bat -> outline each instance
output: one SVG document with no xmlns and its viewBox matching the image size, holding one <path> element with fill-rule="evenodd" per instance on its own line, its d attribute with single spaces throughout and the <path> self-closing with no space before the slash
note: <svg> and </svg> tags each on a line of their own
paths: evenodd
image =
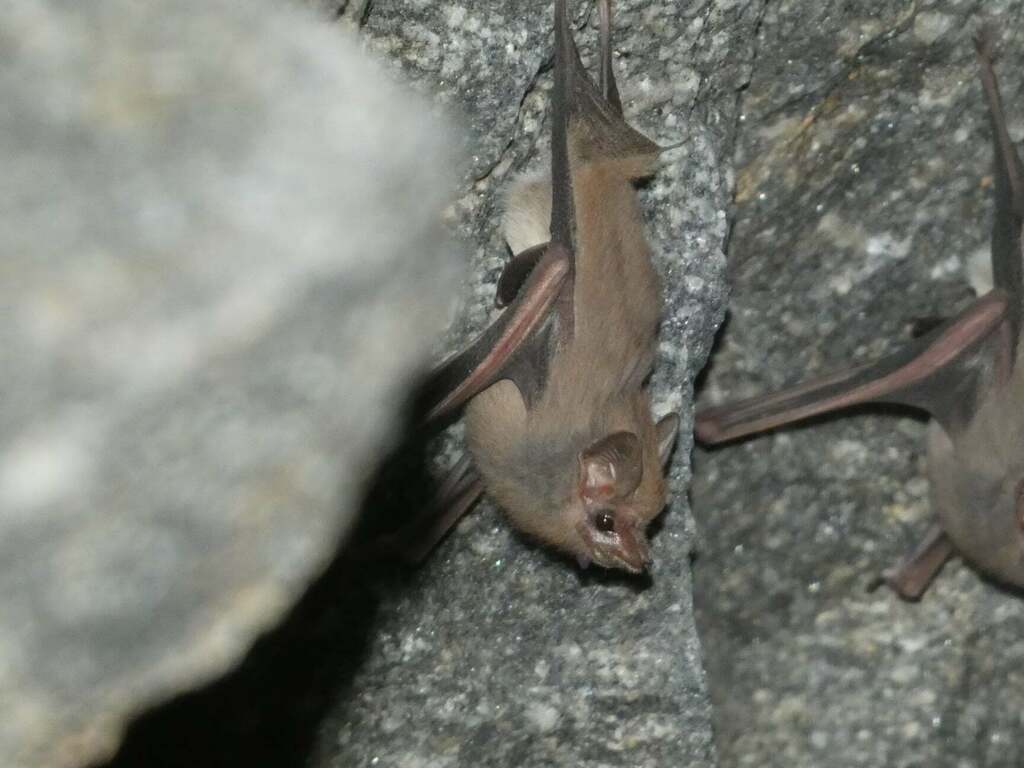
<svg viewBox="0 0 1024 768">
<path fill-rule="evenodd" d="M 566 0 L 555 0 L 550 172 L 523 175 L 510 186 L 502 229 L 512 254 L 498 281 L 495 303 L 504 311 L 467 349 L 443 362 L 432 374 L 425 389 L 426 425 L 442 424 L 464 409 L 469 454 L 456 464 L 434 499 L 408 527 L 388 541 L 408 560 L 420 561 L 485 491 L 500 505 L 515 529 L 576 559 L 583 568 L 590 564 L 638 573 L 651 561 L 645 528 L 666 506 L 663 467 L 678 431 L 679 417 L 674 412 L 654 423 L 645 382 L 653 365 L 662 303 L 660 285 L 646 244 L 634 182 L 653 173 L 662 148 L 626 124 L 612 67 L 611 0 L 598 0 L 600 36 L 598 84 L 585 71 L 571 32 Z"/>
<path fill-rule="evenodd" d="M 713 445 L 857 405 L 872 403 L 898 404 L 925 411 L 931 416 L 927 438 L 931 504 L 937 520 L 918 545 L 903 561 L 881 576 L 903 599 L 919 600 L 947 559 L 957 553 L 981 571 L 1009 585 L 1024 587 L 1024 363 L 1019 343 L 1024 286 L 1022 282 L 1022 223 L 1024 219 L 1024 174 L 1019 156 L 1008 134 L 988 33 L 983 32 L 975 39 L 980 73 L 993 135 L 995 216 L 991 241 L 993 288 L 954 317 L 939 324 L 894 353 L 870 363 L 810 381 L 782 391 L 698 412 L 695 427 L 698 440 Z"/>
</svg>

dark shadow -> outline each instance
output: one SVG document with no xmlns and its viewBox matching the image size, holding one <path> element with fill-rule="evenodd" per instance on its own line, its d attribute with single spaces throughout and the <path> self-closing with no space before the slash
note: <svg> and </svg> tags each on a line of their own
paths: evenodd
<svg viewBox="0 0 1024 768">
<path fill-rule="evenodd" d="M 123 745 L 114 758 L 93 768 L 206 768 L 249 765 L 282 768 L 306 765 L 315 747 L 321 721 L 336 705 L 345 700 L 371 645 L 382 593 L 406 587 L 413 571 L 373 555 L 372 543 L 379 534 L 416 509 L 416 499 L 428 498 L 434 484 L 425 468 L 425 439 L 414 437 L 388 458 L 371 483 L 356 530 L 280 625 L 259 639 L 237 668 L 201 689 L 185 693 L 143 714 L 130 726 Z"/>
<path fill-rule="evenodd" d="M 561 568 L 566 568 L 576 574 L 578 583 L 582 587 L 595 584 L 602 585 L 616 585 L 623 586 L 638 594 L 653 586 L 654 580 L 649 570 L 636 575 L 622 570 L 608 569 L 592 564 L 584 568 L 579 567 L 574 558 L 560 551 L 541 545 L 520 531 L 513 529 L 513 535 L 532 549 L 532 556 L 540 558 Z"/>
<path fill-rule="evenodd" d="M 705 364 L 695 378 L 693 388 L 693 403 L 697 404 L 711 374 L 715 367 L 718 352 L 728 332 L 732 317 L 731 311 L 727 310 L 722 322 L 715 334 Z"/>
<path fill-rule="evenodd" d="M 640 594 L 654 586 L 654 577 L 650 570 L 637 574 L 632 574 L 622 571 L 591 566 L 586 569 L 577 569 L 579 583 L 582 588 L 592 585 L 610 586 L 614 585 L 628 588 L 633 594 Z"/>
<path fill-rule="evenodd" d="M 980 579 L 986 584 L 1004 595 L 1015 598 L 1024 600 L 1024 587 L 1020 587 L 996 580 L 995 578 L 977 569 L 969 563 L 965 563 L 968 568 Z"/>
</svg>

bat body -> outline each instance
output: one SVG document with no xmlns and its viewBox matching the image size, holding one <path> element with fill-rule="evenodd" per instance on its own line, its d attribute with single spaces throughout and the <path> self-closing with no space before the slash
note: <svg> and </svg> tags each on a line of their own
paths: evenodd
<svg viewBox="0 0 1024 768">
<path fill-rule="evenodd" d="M 512 381 L 499 382 L 470 401 L 466 411 L 467 441 L 487 488 L 519 529 L 578 557 L 639 571 L 646 559 L 643 528 L 664 507 L 665 497 L 656 430 L 642 383 L 653 363 L 661 303 L 659 281 L 651 263 L 630 178 L 600 162 L 579 166 L 573 175 L 574 207 L 577 212 L 575 273 L 572 287 L 573 333 L 551 355 L 545 389 L 529 408 Z M 588 545 L 582 494 L 578 493 L 581 455 L 601 439 L 616 433 L 636 435 L 642 472 L 630 504 L 630 516 L 622 511 L 621 532 L 635 540 L 622 564 L 615 560 L 616 550 L 600 551 L 594 536 Z M 548 240 L 546 216 L 526 225 L 531 212 L 544 210 L 537 199 L 549 194 L 550 180 L 525 179 L 514 187 L 507 203 L 506 236 L 511 243 L 528 233 L 526 240 Z"/>
<path fill-rule="evenodd" d="M 996 213 L 992 237 L 993 288 L 953 318 L 896 352 L 877 361 L 811 381 L 784 391 L 702 411 L 697 415 L 696 432 L 702 443 L 717 443 L 792 423 L 809 417 L 865 403 L 893 403 L 924 410 L 932 417 L 928 432 L 928 466 L 932 506 L 938 520 L 919 545 L 900 565 L 883 573 L 886 580 L 905 599 L 919 599 L 945 561 L 956 552 L 984 572 L 1008 584 L 1024 587 L 1024 362 L 1019 342 L 1024 286 L 1022 282 L 1022 224 L 1024 220 L 1024 170 L 1008 134 L 987 35 L 978 37 L 979 64 L 994 137 Z"/>
<path fill-rule="evenodd" d="M 570 30 L 565 0 L 556 0 L 551 172 L 518 178 L 507 197 L 503 229 L 513 255 L 499 281 L 496 303 L 507 309 L 468 349 L 443 363 L 432 378 L 429 419 L 440 420 L 465 404 L 467 438 L 472 462 L 461 462 L 427 516 L 433 521 L 413 534 L 411 556 L 420 558 L 486 489 L 519 530 L 586 563 L 638 572 L 650 561 L 645 529 L 666 503 L 662 466 L 679 426 L 674 413 L 654 423 L 645 383 L 654 361 L 657 327 L 661 311 L 660 285 L 645 240 L 634 181 L 653 173 L 660 148 L 625 124 L 611 67 L 610 0 L 599 0 L 601 27 L 600 87 L 583 70 Z"/>
<path fill-rule="evenodd" d="M 1010 380 L 1003 385 L 992 387 L 964 431 L 950 434 L 935 422 L 928 426 L 928 467 L 933 507 L 942 529 L 965 558 L 1001 581 L 1024 588 L 1024 505 L 1022 501 L 1024 474 L 1024 366 L 1018 358 Z"/>
</svg>

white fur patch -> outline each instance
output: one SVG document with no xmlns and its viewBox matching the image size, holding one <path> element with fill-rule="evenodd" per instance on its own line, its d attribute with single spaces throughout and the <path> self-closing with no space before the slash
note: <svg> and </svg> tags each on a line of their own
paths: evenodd
<svg viewBox="0 0 1024 768">
<path fill-rule="evenodd" d="M 518 254 L 531 247 L 547 242 L 550 238 L 551 195 L 550 190 L 550 178 L 547 173 L 534 171 L 525 173 L 513 181 L 505 198 L 505 211 L 502 223 L 503 236 L 514 254 Z"/>
<path fill-rule="evenodd" d="M 994 282 L 990 252 L 987 247 L 975 251 L 967 259 L 966 269 L 968 280 L 977 295 L 982 296 L 993 288 Z"/>
</svg>

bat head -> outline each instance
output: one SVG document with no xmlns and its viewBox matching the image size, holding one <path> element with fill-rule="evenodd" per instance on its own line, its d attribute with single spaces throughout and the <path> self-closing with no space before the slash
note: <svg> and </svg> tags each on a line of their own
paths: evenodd
<svg viewBox="0 0 1024 768">
<path fill-rule="evenodd" d="M 678 415 L 670 414 L 654 424 L 646 395 L 635 395 L 607 407 L 595 416 L 591 410 L 570 412 L 561 407 L 550 413 L 542 409 L 529 414 L 510 382 L 500 382 L 472 400 L 467 410 L 467 438 L 477 467 L 488 490 L 518 530 L 575 558 L 581 565 L 591 564 L 636 573 L 645 569 L 650 560 L 646 528 L 665 506 L 666 490 L 662 466 L 672 447 L 679 425 Z M 565 414 L 582 416 L 578 422 L 566 423 Z"/>
<path fill-rule="evenodd" d="M 625 430 L 614 432 L 594 441 L 579 453 L 577 487 L 568 507 L 564 512 L 576 536 L 566 542 L 583 567 L 592 562 L 603 567 L 637 573 L 645 570 L 651 559 L 646 531 L 648 525 L 665 506 L 665 482 L 662 468 L 677 434 L 679 423 L 678 415 L 670 414 L 654 424 L 649 417 L 642 422 L 639 433 Z"/>
<path fill-rule="evenodd" d="M 656 488 L 647 488 L 640 492 L 645 470 L 649 473 L 653 470 L 661 481 L 660 464 L 646 468 L 642 441 L 635 432 L 619 431 L 598 439 L 579 455 L 579 478 L 571 516 L 576 518 L 574 526 L 583 548 L 577 555 L 583 565 L 590 561 L 604 567 L 620 569 L 635 573 L 643 571 L 650 561 L 649 548 L 645 530 L 648 523 L 664 504 L 663 482 L 656 483 Z"/>
</svg>

